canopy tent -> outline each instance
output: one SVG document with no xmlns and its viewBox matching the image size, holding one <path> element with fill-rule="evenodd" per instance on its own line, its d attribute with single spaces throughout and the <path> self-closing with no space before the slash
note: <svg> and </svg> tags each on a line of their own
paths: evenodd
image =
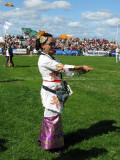
<svg viewBox="0 0 120 160">
<path fill-rule="evenodd" d="M 0 37 L 0 43 L 5 43 L 5 42 L 3 38 L 4 37 Z"/>
</svg>

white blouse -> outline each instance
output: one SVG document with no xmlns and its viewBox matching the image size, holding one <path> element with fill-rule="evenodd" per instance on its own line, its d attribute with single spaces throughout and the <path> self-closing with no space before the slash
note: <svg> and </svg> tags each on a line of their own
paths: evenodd
<svg viewBox="0 0 120 160">
<path fill-rule="evenodd" d="M 51 89 L 56 90 L 59 88 L 62 88 L 62 83 L 61 85 L 62 80 L 61 77 L 61 73 L 64 73 L 67 77 L 71 77 L 75 74 L 74 73 L 73 71 L 69 71 L 69 68 L 74 68 L 74 66 L 72 65 L 65 65 L 61 63 L 54 57 L 53 58 L 55 59 L 52 59 L 48 54 L 42 53 L 45 55 L 40 55 L 38 62 L 38 67 L 40 72 L 42 76 L 43 81 L 43 85 L 46 86 Z M 56 115 L 58 113 L 62 113 L 63 106 L 63 102 L 60 102 L 56 95 L 56 94 L 53 93 L 45 90 L 45 89 L 42 88 L 40 94 L 41 92 L 41 99 L 42 103 L 45 108 L 44 116 L 47 117 L 51 117 L 49 116 Z"/>
<path fill-rule="evenodd" d="M 7 48 L 6 52 L 6 56 L 9 56 L 9 50 Z"/>
</svg>

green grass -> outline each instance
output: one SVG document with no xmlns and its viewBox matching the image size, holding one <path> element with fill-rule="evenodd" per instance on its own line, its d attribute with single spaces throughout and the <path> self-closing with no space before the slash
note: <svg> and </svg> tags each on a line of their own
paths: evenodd
<svg viewBox="0 0 120 160">
<path fill-rule="evenodd" d="M 35 145 L 38 137 L 39 129 L 42 122 L 44 109 L 42 106 L 40 98 L 40 91 L 42 83 L 41 75 L 39 73 L 37 64 L 38 60 L 38 56 L 29 57 L 27 56 L 14 56 L 15 69 L 7 67 L 5 68 L 1 67 L 5 61 L 5 57 L 1 56 L 0 59 L 0 114 L 1 112 L 0 121 L 0 160 L 74 160 L 120 160 L 120 89 L 120 63 L 116 64 L 114 57 L 82 57 L 56 56 L 63 64 L 82 65 L 88 65 L 95 68 L 93 71 L 79 77 L 75 74 L 73 79 L 65 78 L 69 83 L 74 93 L 66 103 L 62 116 L 65 143 L 64 150 L 65 154 L 60 157 L 40 149 L 41 148 Z"/>
</svg>

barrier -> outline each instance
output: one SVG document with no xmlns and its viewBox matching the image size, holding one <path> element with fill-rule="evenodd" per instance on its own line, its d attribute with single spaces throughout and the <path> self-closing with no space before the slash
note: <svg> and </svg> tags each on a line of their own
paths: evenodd
<svg viewBox="0 0 120 160">
<path fill-rule="evenodd" d="M 26 54 L 27 50 L 25 49 L 21 49 L 17 48 L 15 49 L 11 49 L 13 50 L 13 54 L 17 55 L 15 54 L 17 54 L 21 55 Z"/>
<path fill-rule="evenodd" d="M 56 55 L 67 55 L 74 56 L 72 55 L 77 56 L 79 53 L 79 51 L 75 50 L 64 50 L 64 51 L 60 49 L 56 49 Z"/>
<path fill-rule="evenodd" d="M 109 53 L 111 52 L 107 51 L 95 51 L 89 50 L 91 51 L 84 52 L 83 55 L 86 56 L 109 56 Z"/>
</svg>

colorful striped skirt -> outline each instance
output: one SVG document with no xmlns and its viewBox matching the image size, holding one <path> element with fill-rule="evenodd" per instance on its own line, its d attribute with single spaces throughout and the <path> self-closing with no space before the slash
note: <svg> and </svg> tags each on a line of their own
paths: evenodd
<svg viewBox="0 0 120 160">
<path fill-rule="evenodd" d="M 59 148 L 63 146 L 64 146 L 63 132 L 62 127 L 62 123 L 61 116 L 59 113 L 58 115 L 51 117 L 44 117 L 43 120 L 40 131 L 39 135 L 38 140 L 41 141 L 41 149 L 50 149 Z"/>
</svg>

